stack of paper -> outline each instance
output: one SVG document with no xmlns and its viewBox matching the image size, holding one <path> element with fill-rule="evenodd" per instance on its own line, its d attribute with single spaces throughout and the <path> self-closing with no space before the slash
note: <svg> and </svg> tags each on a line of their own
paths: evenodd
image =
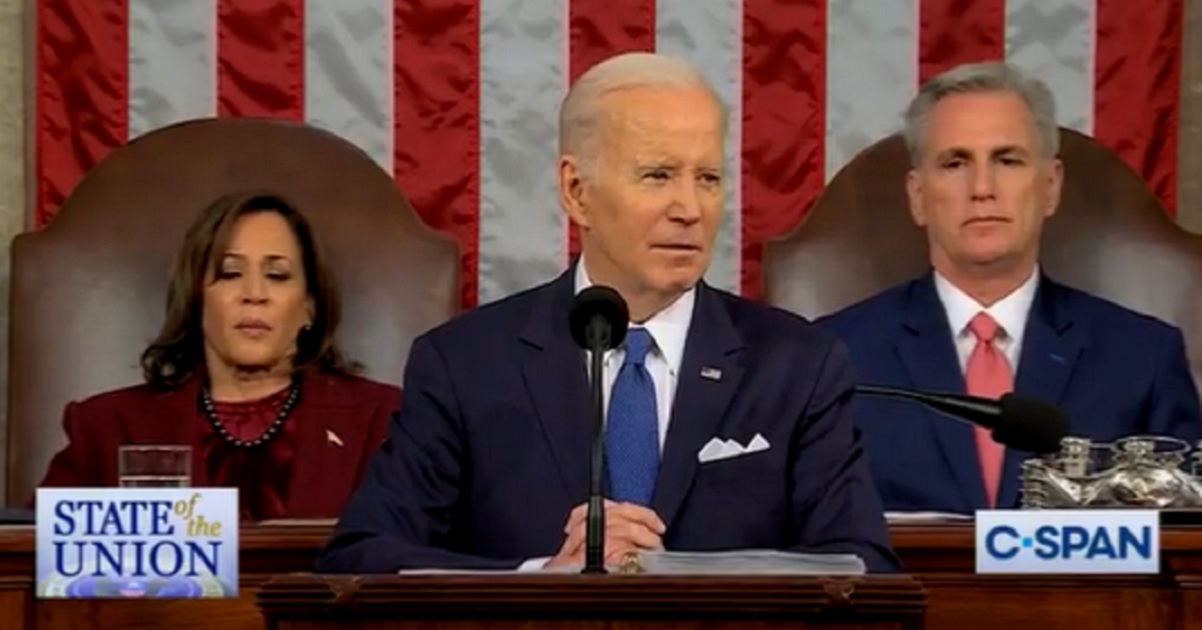
<svg viewBox="0 0 1202 630">
<path fill-rule="evenodd" d="M 338 524 L 338 518 L 279 518 L 260 521 L 256 524 L 263 526 L 285 526 L 308 527 L 332 527 Z"/>
<path fill-rule="evenodd" d="M 643 552 L 642 565 L 647 574 L 729 574 L 752 575 L 864 575 L 867 567 L 859 556 L 852 554 L 807 554 L 768 550 L 747 550 L 723 552 Z"/>
<path fill-rule="evenodd" d="M 967 514 L 927 511 L 916 511 L 912 512 L 885 512 L 886 521 L 891 524 L 938 524 L 968 522 L 974 520 L 974 515 Z"/>
</svg>

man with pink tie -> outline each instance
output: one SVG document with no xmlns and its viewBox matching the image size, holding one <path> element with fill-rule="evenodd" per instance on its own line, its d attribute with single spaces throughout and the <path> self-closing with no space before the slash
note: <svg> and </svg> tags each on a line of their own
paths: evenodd
<svg viewBox="0 0 1202 630">
<path fill-rule="evenodd" d="M 905 137 L 913 166 L 905 181 L 913 220 L 927 232 L 932 271 L 845 309 L 819 322 L 847 343 L 861 383 L 998 397 L 1011 390 L 1063 406 L 1070 416 L 1071 434 L 1102 442 L 1141 432 L 1172 436 L 1197 444 L 1202 435 L 1198 395 L 1190 374 L 1181 333 L 1170 325 L 1052 281 L 1040 270 L 1038 255 L 1043 224 L 1058 208 L 1064 166 L 1057 157 L 1059 141 L 1053 98 L 1047 86 L 1000 62 L 956 67 L 925 84 L 905 112 Z M 854 414 L 869 451 L 871 466 L 887 510 L 929 510 L 968 513 L 981 508 L 1018 506 L 1021 462 L 1032 454 L 1004 449 L 986 431 L 944 418 L 912 403 L 858 399 Z"/>
</svg>

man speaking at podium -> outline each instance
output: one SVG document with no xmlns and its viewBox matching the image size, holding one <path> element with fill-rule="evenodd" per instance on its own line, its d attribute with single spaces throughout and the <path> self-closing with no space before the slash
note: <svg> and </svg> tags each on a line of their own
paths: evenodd
<svg viewBox="0 0 1202 630">
<path fill-rule="evenodd" d="M 558 178 L 561 204 L 580 234 L 581 257 L 567 272 L 549 283 L 462 315 L 416 340 L 407 363 L 402 409 L 318 562 L 321 572 L 385 573 L 417 568 L 530 569 L 583 565 L 594 422 L 589 405 L 588 359 L 568 330 L 573 295 L 594 283 L 614 288 L 628 304 L 631 323 L 625 344 L 605 353 L 603 369 L 608 480 L 604 538 L 605 564 L 616 565 L 629 551 L 770 549 L 859 555 L 872 573 L 896 570 L 880 502 L 847 410 L 854 379 L 843 345 L 797 317 L 709 287 L 701 279 L 709 263 L 724 200 L 724 110 L 711 88 L 693 67 L 667 57 L 633 52 L 593 66 L 571 89 L 561 108 Z"/>
</svg>

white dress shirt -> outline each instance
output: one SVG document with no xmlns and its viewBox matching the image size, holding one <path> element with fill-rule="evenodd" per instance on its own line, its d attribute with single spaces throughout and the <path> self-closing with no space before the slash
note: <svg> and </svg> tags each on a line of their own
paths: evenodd
<svg viewBox="0 0 1202 630">
<path fill-rule="evenodd" d="M 938 296 L 945 310 L 957 352 L 961 373 L 965 373 L 967 361 L 977 343 L 977 339 L 968 327 L 971 320 L 982 311 L 990 315 L 1000 327 L 995 345 L 1006 357 L 1011 367 L 1012 374 L 1016 374 L 1019 362 L 1023 336 L 1031 307 L 1037 290 L 1040 275 L 1038 266 L 1026 281 L 1008 295 L 987 308 L 954 285 L 939 273 L 935 272 L 935 285 Z"/>
<path fill-rule="evenodd" d="M 631 327 L 644 327 L 655 341 L 645 360 L 645 366 L 654 384 L 657 406 L 659 446 L 661 454 L 667 433 L 686 340 L 693 312 L 697 289 L 692 288 L 671 304 L 641 324 L 631 323 Z M 611 389 L 625 359 L 624 345 L 606 352 L 603 358 L 603 408 L 607 416 Z M 575 289 L 577 293 L 592 285 L 582 256 L 575 271 Z M 591 371 L 591 362 L 586 351 L 583 357 Z"/>
</svg>

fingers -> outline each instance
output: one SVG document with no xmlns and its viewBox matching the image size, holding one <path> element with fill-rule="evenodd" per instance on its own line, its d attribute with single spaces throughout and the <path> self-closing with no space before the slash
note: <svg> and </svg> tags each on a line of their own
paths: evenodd
<svg viewBox="0 0 1202 630">
<path fill-rule="evenodd" d="M 565 534 L 570 533 L 571 530 L 584 522 L 587 516 L 587 503 L 583 503 L 572 509 L 565 524 L 564 531 Z"/>
<path fill-rule="evenodd" d="M 667 527 L 655 512 L 643 506 L 604 500 L 605 516 L 604 551 L 606 565 L 620 562 L 628 551 L 663 550 L 662 536 Z M 582 563 L 586 545 L 588 505 L 583 503 L 572 509 L 565 524 L 565 540 L 551 565 Z"/>
<path fill-rule="evenodd" d="M 621 520 L 636 523 L 659 536 L 664 534 L 666 527 L 662 520 L 653 510 L 636 504 L 626 503 L 614 504 L 606 510 L 607 519 L 617 521 Z"/>
<path fill-rule="evenodd" d="M 584 564 L 583 551 L 575 553 L 566 553 L 561 550 L 561 552 L 548 561 L 544 568 L 549 568 L 561 566 L 579 566 Z"/>
<path fill-rule="evenodd" d="M 574 553 L 580 551 L 583 547 L 586 540 L 586 528 L 582 525 L 570 529 L 561 549 Z"/>
<path fill-rule="evenodd" d="M 588 503 L 586 502 L 578 505 L 572 509 L 564 528 L 564 534 L 570 533 L 572 529 L 584 525 L 587 519 L 588 509 Z M 608 516 L 610 508 L 620 504 L 605 499 L 604 506 Z"/>
<path fill-rule="evenodd" d="M 611 542 L 607 540 L 607 544 L 604 562 L 605 566 L 620 566 L 623 562 L 627 553 L 632 552 L 637 552 L 638 550 L 635 546 L 621 540 Z"/>
<path fill-rule="evenodd" d="M 566 537 L 560 553 L 567 552 L 571 554 L 582 554 L 586 538 L 587 529 L 586 525 L 588 510 L 587 502 L 575 507 L 570 513 L 564 528 Z M 609 509 L 619 504 L 606 500 L 604 504 L 608 515 Z"/>
<path fill-rule="evenodd" d="M 607 557 L 613 553 L 623 553 L 629 550 L 663 550 L 662 539 L 656 534 L 638 523 L 625 522 L 607 524 L 604 539 L 604 550 Z M 586 528 L 582 527 L 573 530 L 565 541 L 561 552 L 570 554 L 583 553 L 586 540 Z"/>
<path fill-rule="evenodd" d="M 662 550 L 662 540 L 660 536 L 640 523 L 627 521 L 623 522 L 617 521 L 607 525 L 606 530 L 606 536 L 607 550 L 611 541 L 629 544 L 640 549 L 653 550 Z"/>
<path fill-rule="evenodd" d="M 606 537 L 616 536 L 632 540 L 644 548 L 653 549 L 662 548 L 661 538 L 666 530 L 666 526 L 655 512 L 645 507 L 634 504 L 606 501 L 605 517 Z M 579 544 L 584 540 L 587 529 L 587 504 L 581 504 L 571 511 L 564 532 L 572 543 Z"/>
</svg>

